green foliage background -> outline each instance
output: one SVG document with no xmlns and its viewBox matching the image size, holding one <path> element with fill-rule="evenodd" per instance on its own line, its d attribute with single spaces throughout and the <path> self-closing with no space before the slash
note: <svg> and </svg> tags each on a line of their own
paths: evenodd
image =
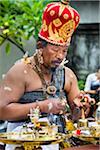
<svg viewBox="0 0 100 150">
<path fill-rule="evenodd" d="M 22 39 L 28 40 L 31 36 L 33 36 L 37 39 L 38 34 L 42 21 L 42 13 L 45 6 L 51 0 L 45 1 L 47 0 L 0 0 L 0 45 L 1 45 L 7 40 L 14 44 L 24 53 L 25 53 L 25 51 L 23 47 L 23 44 Z M 9 53 L 10 49 L 10 45 L 11 44 L 7 43 L 6 48 L 6 53 Z"/>
<path fill-rule="evenodd" d="M 85 86 L 85 80 L 78 80 L 78 85 L 80 90 L 84 90 Z"/>
</svg>

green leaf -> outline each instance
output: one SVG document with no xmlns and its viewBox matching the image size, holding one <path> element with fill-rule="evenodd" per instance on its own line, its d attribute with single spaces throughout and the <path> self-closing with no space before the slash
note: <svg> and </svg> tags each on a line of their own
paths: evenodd
<svg viewBox="0 0 100 150">
<path fill-rule="evenodd" d="M 7 54 L 10 52 L 10 43 L 15 44 L 17 47 L 18 45 L 22 46 L 23 44 L 21 40 L 22 39 L 28 39 L 32 36 L 37 39 L 38 37 L 38 33 L 40 29 L 42 21 L 42 13 L 44 8 L 46 4 L 50 2 L 51 0 L 16 0 L 0 0 L 0 27 L 1 35 L 4 36 L 5 39 L 8 40 L 9 44 L 6 45 L 6 50 L 5 50 Z M 4 39 L 0 39 L 0 44 L 2 45 L 4 41 Z M 8 32 L 4 34 L 1 32 L 6 31 Z M 8 39 L 12 39 L 13 42 L 12 42 Z M 8 31 L 9 29 L 9 33 Z"/>
<path fill-rule="evenodd" d="M 9 54 L 11 49 L 10 43 L 7 43 L 5 48 L 6 54 Z"/>
<path fill-rule="evenodd" d="M 84 80 L 80 80 L 79 79 L 78 84 L 80 90 L 84 90 L 85 85 L 85 81 Z"/>
</svg>

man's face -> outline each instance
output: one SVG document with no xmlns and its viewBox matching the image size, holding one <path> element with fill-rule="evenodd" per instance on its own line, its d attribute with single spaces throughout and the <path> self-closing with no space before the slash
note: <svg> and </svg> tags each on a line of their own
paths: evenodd
<svg viewBox="0 0 100 150">
<path fill-rule="evenodd" d="M 59 65 L 66 56 L 67 54 L 68 47 L 64 46 L 60 46 L 54 45 L 48 43 L 46 47 L 43 48 L 43 55 L 44 65 L 49 68 L 55 68 L 59 66 Z"/>
</svg>

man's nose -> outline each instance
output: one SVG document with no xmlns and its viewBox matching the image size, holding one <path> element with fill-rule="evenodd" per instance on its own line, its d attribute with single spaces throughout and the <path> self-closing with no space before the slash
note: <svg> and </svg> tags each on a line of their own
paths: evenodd
<svg viewBox="0 0 100 150">
<path fill-rule="evenodd" d="M 62 52 L 58 52 L 57 54 L 57 58 L 61 60 L 65 57 L 63 53 Z"/>
</svg>

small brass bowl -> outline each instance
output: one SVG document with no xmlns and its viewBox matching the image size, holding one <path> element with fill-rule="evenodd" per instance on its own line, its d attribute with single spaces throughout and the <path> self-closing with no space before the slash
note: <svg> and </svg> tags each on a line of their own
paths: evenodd
<svg viewBox="0 0 100 150">
<path fill-rule="evenodd" d="M 96 137 L 100 137 L 100 125 L 94 125 L 96 126 L 92 126 L 90 127 L 90 131 L 91 135 L 95 136 Z"/>
<path fill-rule="evenodd" d="M 77 122 L 77 126 L 78 128 L 82 127 L 87 128 L 88 126 L 88 120 L 86 119 L 79 119 L 78 124 Z"/>
</svg>

